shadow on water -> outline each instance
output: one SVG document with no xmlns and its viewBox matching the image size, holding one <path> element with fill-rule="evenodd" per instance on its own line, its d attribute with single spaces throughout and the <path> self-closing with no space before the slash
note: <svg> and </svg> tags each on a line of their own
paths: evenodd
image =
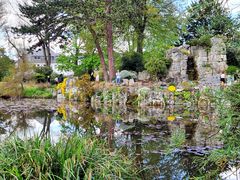
<svg viewBox="0 0 240 180">
<path fill-rule="evenodd" d="M 121 149 L 124 154 L 133 159 L 135 159 L 136 165 L 142 169 L 141 175 L 143 179 L 187 179 L 197 173 L 195 166 L 191 159 L 196 155 L 203 155 L 207 149 L 218 148 L 223 144 L 218 139 L 218 128 L 216 122 L 216 115 L 214 111 L 208 112 L 201 112 L 193 108 L 185 108 L 181 106 L 169 107 L 162 109 L 151 107 L 147 107 L 143 109 L 138 109 L 131 107 L 122 107 L 118 106 L 104 107 L 97 107 L 85 106 L 78 104 L 66 103 L 58 104 L 58 109 L 49 111 L 50 110 L 33 111 L 27 113 L 23 111 L 9 114 L 5 113 L 0 113 L 0 141 L 15 133 L 20 137 L 36 135 L 51 137 L 51 139 L 56 140 L 63 134 L 70 134 L 77 131 L 82 136 L 87 134 L 100 137 L 106 140 L 112 152 L 116 148 Z M 179 147 L 172 149 L 171 153 L 166 153 L 170 149 L 173 142 L 178 142 L 178 137 L 173 141 L 173 135 L 176 130 L 181 130 L 184 135 L 184 143 Z"/>
</svg>

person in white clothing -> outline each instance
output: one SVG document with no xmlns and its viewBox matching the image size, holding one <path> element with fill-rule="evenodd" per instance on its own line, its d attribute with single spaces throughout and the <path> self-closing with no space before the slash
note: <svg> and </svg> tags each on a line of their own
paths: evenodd
<svg viewBox="0 0 240 180">
<path fill-rule="evenodd" d="M 220 80 L 221 86 L 225 86 L 226 80 L 226 76 L 224 72 L 223 71 L 220 77 Z"/>
</svg>

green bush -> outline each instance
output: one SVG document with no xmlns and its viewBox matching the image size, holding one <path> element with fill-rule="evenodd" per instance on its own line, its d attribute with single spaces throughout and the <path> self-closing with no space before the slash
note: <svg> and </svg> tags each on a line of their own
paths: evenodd
<svg viewBox="0 0 240 180">
<path fill-rule="evenodd" d="M 201 46 L 209 48 L 211 48 L 212 45 L 211 42 L 212 35 L 206 34 L 208 35 L 204 35 L 197 39 L 198 38 L 193 39 L 188 42 L 189 45 L 194 46 Z"/>
<path fill-rule="evenodd" d="M 132 165 L 134 163 L 127 159 L 118 151 L 114 152 L 110 152 L 101 141 L 93 138 L 84 138 L 77 135 L 75 135 L 67 139 L 62 137 L 57 143 L 53 144 L 49 139 L 42 140 L 38 137 L 23 141 L 23 140 L 17 138 L 8 140 L 0 144 L 1 151 L 0 152 L 0 179 L 59 179 L 57 180 L 70 179 L 138 179 L 135 169 Z"/>
<path fill-rule="evenodd" d="M 169 66 L 170 68 L 171 62 L 171 61 L 163 57 L 156 58 L 152 57 L 154 58 L 149 58 L 145 65 L 145 67 L 147 70 L 152 76 L 157 78 L 160 79 L 166 76 Z"/>
<path fill-rule="evenodd" d="M 5 53 L 4 50 L 0 48 L 0 82 L 5 76 L 9 75 L 10 71 L 11 68 L 14 67 L 14 64 L 12 60 L 3 53 Z"/>
<path fill-rule="evenodd" d="M 23 97 L 30 98 L 52 98 L 52 94 L 50 90 L 45 88 L 33 87 L 26 87 L 28 88 L 24 88 L 23 93 Z"/>
<path fill-rule="evenodd" d="M 228 66 L 227 71 L 226 69 L 227 73 L 227 74 L 232 75 L 233 75 L 240 69 L 238 67 L 234 66 Z"/>
<path fill-rule="evenodd" d="M 34 77 L 38 83 L 42 82 L 44 82 L 42 83 L 47 82 L 47 78 L 49 75 L 50 77 L 53 71 L 51 67 L 47 66 L 42 66 L 44 67 L 35 67 L 34 72 L 35 70 L 35 74 Z"/>
<path fill-rule="evenodd" d="M 134 52 L 130 52 L 123 54 L 123 55 L 121 59 L 121 65 L 120 69 L 122 70 L 126 70 L 140 72 L 144 70 L 143 57 L 140 53 Z"/>
</svg>

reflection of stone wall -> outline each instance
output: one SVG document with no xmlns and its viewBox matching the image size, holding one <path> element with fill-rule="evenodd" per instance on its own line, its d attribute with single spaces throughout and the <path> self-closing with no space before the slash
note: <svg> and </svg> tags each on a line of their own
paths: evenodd
<svg viewBox="0 0 240 180">
<path fill-rule="evenodd" d="M 216 38 L 211 39 L 212 46 L 210 49 L 198 46 L 192 46 L 194 47 L 187 46 L 183 46 L 174 48 L 168 51 L 167 56 L 169 58 L 173 61 L 168 74 L 168 78 L 174 79 L 175 82 L 179 83 L 184 81 L 188 81 L 187 68 L 187 62 L 189 57 L 193 57 L 194 61 L 195 61 L 196 67 L 198 74 L 198 81 L 200 86 L 217 86 L 221 83 L 219 81 L 221 73 L 226 70 L 227 66 L 226 61 L 227 61 L 226 56 L 226 47 L 222 39 Z"/>
</svg>

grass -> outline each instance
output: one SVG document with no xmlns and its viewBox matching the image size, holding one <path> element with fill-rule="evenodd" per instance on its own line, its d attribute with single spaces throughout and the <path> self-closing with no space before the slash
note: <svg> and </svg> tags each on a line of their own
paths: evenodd
<svg viewBox="0 0 240 180">
<path fill-rule="evenodd" d="M 42 140 L 37 137 L 24 141 L 17 138 L 7 140 L 0 145 L 1 150 L 0 153 L 0 179 L 53 179 L 55 180 L 68 179 L 138 179 L 135 168 L 132 166 L 133 162 L 125 158 L 119 151 L 112 153 L 106 148 L 104 143 L 96 139 L 85 138 L 75 135 L 67 139 L 62 137 L 57 144 L 52 144 L 49 139 Z"/>
<path fill-rule="evenodd" d="M 25 87 L 23 91 L 23 97 L 30 98 L 51 98 L 53 97 L 52 93 L 49 89 L 45 88 L 37 87 Z"/>
</svg>

